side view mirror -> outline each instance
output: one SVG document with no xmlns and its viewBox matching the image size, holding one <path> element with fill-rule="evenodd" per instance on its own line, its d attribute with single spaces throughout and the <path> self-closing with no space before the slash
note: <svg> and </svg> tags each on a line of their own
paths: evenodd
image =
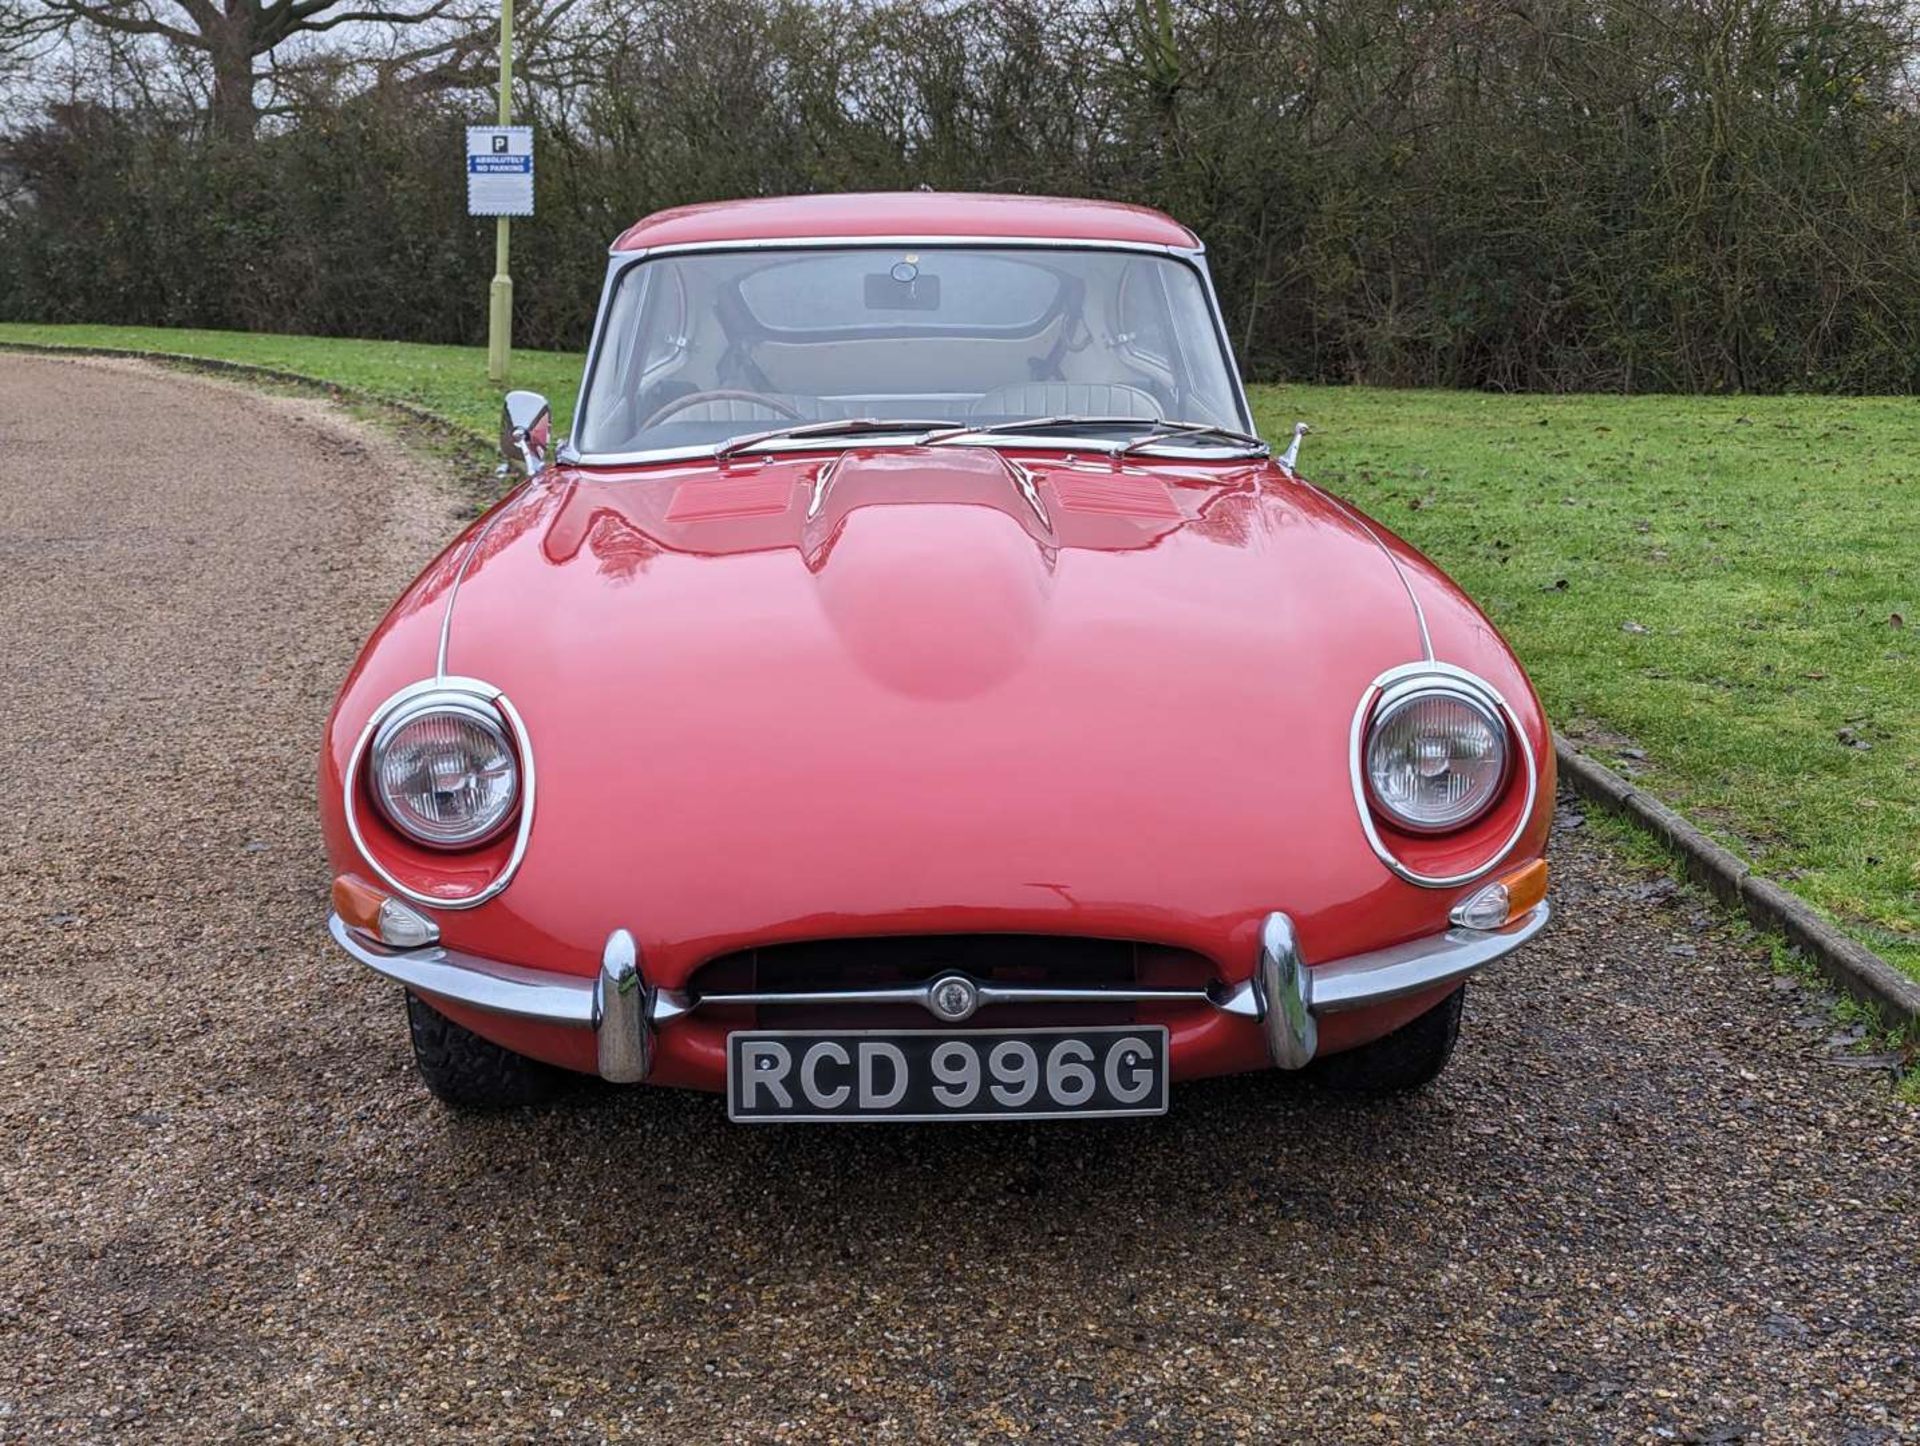
<svg viewBox="0 0 1920 1446">
<path fill-rule="evenodd" d="M 531 391 L 515 390 L 507 392 L 503 404 L 500 447 L 504 473 L 535 477 L 547 466 L 552 426 L 550 404 L 544 396 Z"/>
<path fill-rule="evenodd" d="M 1280 464 L 1290 471 L 1295 469 L 1303 438 L 1311 433 L 1312 429 L 1305 421 L 1298 421 L 1294 425 L 1291 443 L 1279 459 Z"/>
</svg>

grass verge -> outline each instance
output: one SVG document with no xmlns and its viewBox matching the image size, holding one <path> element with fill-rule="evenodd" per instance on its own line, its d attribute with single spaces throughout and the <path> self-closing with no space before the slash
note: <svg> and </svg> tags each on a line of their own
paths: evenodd
<svg viewBox="0 0 1920 1446">
<path fill-rule="evenodd" d="M 300 375 L 384 400 L 397 400 L 425 409 L 490 439 L 497 436 L 502 387 L 487 381 L 485 350 L 411 343 L 134 327 L 0 323 L 0 343 L 138 351 L 237 363 Z M 579 386 L 582 359 L 574 354 L 515 351 L 511 385 L 545 393 L 553 401 L 557 426 L 564 432 Z"/>
<path fill-rule="evenodd" d="M 1320 427 L 1303 460 L 1308 473 L 1409 537 L 1452 573 L 1515 644 L 1562 731 L 1678 809 L 1915 978 L 1920 973 L 1920 718 L 1908 702 L 1920 676 L 1920 413 L 1908 399 L 1552 397 L 1286 388 L 1261 390 L 1255 403 L 1263 429 L 1275 434 L 1299 412 Z"/>
<path fill-rule="evenodd" d="M 1630 774 L 1914 977 L 1920 978 L 1920 715 L 1910 701 L 1920 682 L 1920 414 L 1909 399 L 1519 396 L 1286 386 L 1251 389 L 1261 430 L 1280 437 L 1297 416 L 1313 423 L 1302 470 L 1408 537 L 1454 575 L 1516 645 L 1559 727 L 1617 770 Z M 154 351 L 265 366 L 428 409 L 485 437 L 497 426 L 498 388 L 486 380 L 484 352 L 459 347 L 137 328 L 0 324 L 0 341 Z M 580 377 L 577 355 L 517 352 L 512 383 L 547 393 L 564 430 Z"/>
</svg>

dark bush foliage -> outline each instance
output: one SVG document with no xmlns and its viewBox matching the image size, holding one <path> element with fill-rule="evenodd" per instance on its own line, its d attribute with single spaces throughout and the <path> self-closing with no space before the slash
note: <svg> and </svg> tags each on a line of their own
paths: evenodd
<svg viewBox="0 0 1920 1446">
<path fill-rule="evenodd" d="M 1207 238 L 1238 348 L 1254 376 L 1513 388 L 1911 391 L 1920 379 L 1920 120 L 1907 86 L 1920 53 L 1898 0 L 1188 0 L 1184 3 L 986 0 L 960 5 L 684 0 L 609 6 L 569 40 L 568 68 L 534 55 L 521 107 L 539 126 L 539 218 L 514 228 L 518 344 L 570 348 L 583 343 L 610 238 L 642 212 L 726 196 L 919 185 L 1109 196 L 1167 208 Z M 63 106 L 17 128 L 4 146 L 14 199 L 0 202 L 0 317 L 229 327 L 465 342 L 482 340 L 493 229 L 464 215 L 460 128 L 489 109 L 480 95 L 375 89 L 304 100 L 250 143 L 213 135 L 200 118 L 122 103 Z"/>
</svg>

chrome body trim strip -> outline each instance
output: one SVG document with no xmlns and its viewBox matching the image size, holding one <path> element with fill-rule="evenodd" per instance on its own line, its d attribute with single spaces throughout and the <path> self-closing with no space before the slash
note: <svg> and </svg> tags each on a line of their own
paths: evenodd
<svg viewBox="0 0 1920 1446">
<path fill-rule="evenodd" d="M 329 914 L 328 929 L 336 943 L 351 956 L 384 977 L 413 990 L 472 1007 L 520 1019 L 574 1027 L 592 1027 L 594 980 L 513 965 L 433 946 L 407 950 L 392 950 L 352 932 L 336 914 Z"/>
<path fill-rule="evenodd" d="M 1254 419 L 1201 242 L 1190 248 L 1148 242 L 1078 238 L 948 235 L 836 235 L 829 236 L 761 238 L 681 243 L 626 251 L 611 248 L 567 441 L 556 449 L 557 460 L 576 466 L 626 466 L 714 457 L 714 446 L 675 447 L 625 453 L 583 453 L 575 443 L 586 416 L 587 393 L 606 342 L 606 327 L 618 281 L 627 269 L 655 257 L 708 252 L 830 248 L 963 247 L 1124 251 L 1168 256 L 1191 266 L 1200 276 L 1216 338 L 1234 384 L 1239 425 L 1250 433 L 1254 431 Z M 820 438 L 816 444 L 829 449 L 837 444 Z"/>
<path fill-rule="evenodd" d="M 1204 989 L 992 985 L 950 972 L 921 985 L 844 990 L 762 992 L 701 996 L 648 984 L 632 936 L 623 929 L 610 934 L 597 975 L 592 979 L 487 960 L 437 946 L 392 950 L 351 932 L 337 915 L 329 915 L 329 932 L 342 949 L 384 977 L 421 993 L 511 1017 L 595 1030 L 599 1072 L 609 1080 L 636 1081 L 651 1073 L 659 1028 L 704 1005 L 919 1005 L 941 1022 L 958 1023 L 984 1007 L 1013 1004 L 1130 1002 L 1206 1004 L 1220 1012 L 1260 1022 L 1275 1066 L 1299 1070 L 1317 1054 L 1317 1017 L 1389 1002 L 1464 979 L 1528 942 L 1546 926 L 1551 911 L 1545 901 L 1500 931 L 1479 931 L 1460 928 L 1318 965 L 1304 963 L 1290 916 L 1276 911 L 1263 922 L 1254 974 L 1243 982 Z"/>
<path fill-rule="evenodd" d="M 1430 660 L 1402 665 L 1379 675 L 1363 693 L 1351 724 L 1349 754 L 1350 784 L 1363 833 L 1372 851 L 1396 876 L 1419 887 L 1434 889 L 1457 887 L 1482 878 L 1506 860 L 1520 840 L 1532 818 L 1539 782 L 1539 765 L 1513 708 L 1496 689 L 1473 673 L 1453 665 Z M 1426 675 L 1466 689 L 1500 714 L 1508 729 L 1511 743 L 1520 755 L 1525 771 L 1525 793 L 1519 817 L 1511 834 L 1484 863 L 1468 871 L 1448 876 L 1422 874 L 1404 864 L 1387 846 L 1376 825 L 1364 778 L 1365 727 L 1377 700 L 1387 689 Z"/>
<path fill-rule="evenodd" d="M 456 911 L 474 908 L 499 894 L 508 886 L 524 859 L 529 844 L 536 799 L 536 772 L 531 741 L 523 721 L 504 691 L 472 678 L 438 676 L 402 688 L 376 708 L 356 741 L 343 776 L 343 811 L 348 832 L 360 857 L 387 887 L 411 902 L 431 909 Z M 506 863 L 488 885 L 471 896 L 451 898 L 423 893 L 398 880 L 378 859 L 367 844 L 359 822 L 358 778 L 375 734 L 395 709 L 436 691 L 458 696 L 464 701 L 476 699 L 498 710 L 519 753 L 521 798 L 517 832 Z"/>
<path fill-rule="evenodd" d="M 1367 517 L 1344 500 L 1310 483 L 1305 483 L 1340 510 L 1374 542 L 1402 585 L 1414 614 L 1422 657 L 1427 664 L 1441 669 L 1447 665 L 1438 665 L 1424 608 L 1403 565 Z"/>
<path fill-rule="evenodd" d="M 1386 1003 L 1437 986 L 1460 981 L 1528 942 L 1546 927 L 1552 914 L 1549 905 L 1544 901 L 1497 932 L 1452 927 L 1443 933 L 1311 968 L 1311 1005 L 1316 1016 Z"/>
<path fill-rule="evenodd" d="M 452 621 L 461 586 L 481 546 L 500 519 L 518 506 L 528 482 L 523 482 L 518 489 L 496 507 L 463 555 L 449 588 L 440 628 L 436 660 L 436 680 L 446 682 Z"/>
<path fill-rule="evenodd" d="M 1133 988 L 1118 986 L 1028 986 L 998 985 L 950 972 L 923 984 L 856 989 L 809 991 L 770 991 L 696 995 L 681 991 L 667 1007 L 671 1018 L 708 1006 L 782 1005 L 918 1005 L 937 1018 L 954 1023 L 982 1007 L 1042 1003 L 1084 1004 L 1117 1002 L 1202 1003 L 1220 1006 L 1216 992 L 1203 988 Z M 973 1005 L 963 1010 L 942 1003 L 941 990 L 952 985 L 964 986 Z"/>
</svg>

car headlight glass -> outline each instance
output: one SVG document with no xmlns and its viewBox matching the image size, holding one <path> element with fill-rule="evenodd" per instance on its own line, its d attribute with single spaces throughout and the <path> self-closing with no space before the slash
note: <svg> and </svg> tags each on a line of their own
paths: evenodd
<svg viewBox="0 0 1920 1446">
<path fill-rule="evenodd" d="M 519 795 L 519 770 L 516 756 L 499 719 L 484 703 L 441 699 L 402 711 L 381 728 L 372 745 L 370 777 L 374 797 L 384 816 L 404 835 L 428 846 L 447 848 L 471 847 L 494 837 L 512 817 Z"/>
<path fill-rule="evenodd" d="M 1460 828 L 1482 816 L 1496 801 L 1507 772 L 1510 748 L 1507 727 L 1490 706 L 1462 691 L 1442 686 L 1423 686 L 1396 697 L 1390 692 L 1375 713 L 1365 744 L 1365 770 L 1374 805 L 1400 828 L 1430 834 Z"/>
</svg>

